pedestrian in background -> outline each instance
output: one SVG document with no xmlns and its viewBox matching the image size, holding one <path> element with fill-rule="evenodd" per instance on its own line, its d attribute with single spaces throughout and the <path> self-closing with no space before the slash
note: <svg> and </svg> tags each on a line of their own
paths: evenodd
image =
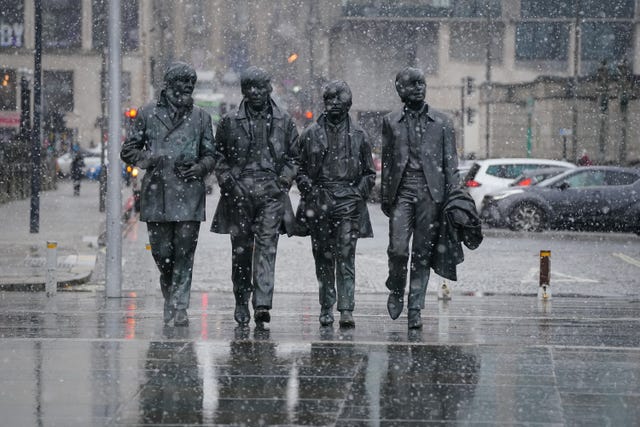
<svg viewBox="0 0 640 427">
<path fill-rule="evenodd" d="M 246 326 L 250 320 L 249 301 L 250 297 L 254 312 L 254 320 L 258 328 L 267 329 L 273 300 L 276 253 L 280 233 L 292 234 L 295 220 L 288 193 L 298 167 L 297 150 L 298 132 L 290 116 L 271 99 L 272 88 L 270 76 L 264 69 L 252 66 L 241 72 L 241 87 L 243 99 L 238 109 L 225 115 L 218 126 L 215 139 L 216 153 L 216 176 L 221 189 L 221 194 L 211 228 L 212 232 L 230 235 L 232 250 L 232 278 L 235 301 L 234 319 L 241 326 Z"/>
<path fill-rule="evenodd" d="M 451 118 L 425 104 L 426 84 L 424 73 L 420 69 L 408 67 L 397 73 L 395 83 L 396 90 L 404 105 L 401 110 L 392 112 L 384 117 L 382 131 L 382 164 L 381 207 L 383 212 L 389 219 L 389 245 L 387 250 L 389 270 L 386 286 L 390 292 L 387 302 L 388 313 L 392 319 L 398 318 L 403 310 L 405 289 L 407 280 L 407 266 L 410 256 L 410 270 L 408 300 L 408 329 L 422 328 L 421 311 L 424 303 L 431 265 L 439 235 L 443 206 L 449 195 L 459 182 L 457 174 L 458 162 L 453 124 Z"/>
<path fill-rule="evenodd" d="M 157 101 L 143 106 L 130 129 L 121 151 L 121 157 L 124 162 L 147 170 L 141 184 L 140 207 L 140 220 L 147 223 L 152 255 L 160 272 L 160 283 L 164 301 L 164 321 L 167 325 L 173 320 L 175 326 L 185 326 L 189 323 L 187 311 L 189 305 L 194 255 L 197 245 L 200 222 L 205 220 L 205 177 L 213 170 L 215 162 L 214 155 L 212 120 L 209 114 L 193 104 L 192 95 L 197 78 L 195 70 L 191 65 L 181 62 L 173 62 L 164 73 L 164 86 Z"/>
<path fill-rule="evenodd" d="M 73 196 L 80 196 L 81 180 L 83 175 L 83 171 L 85 164 L 82 153 L 81 153 L 78 145 L 74 144 L 72 148 L 72 152 L 73 158 L 70 167 L 70 173 L 73 184 Z"/>
<path fill-rule="evenodd" d="M 366 134 L 348 114 L 352 103 L 352 93 L 346 82 L 337 79 L 326 85 L 323 92 L 324 111 L 316 123 L 309 125 L 302 133 L 300 139 L 300 166 L 296 181 L 302 197 L 296 215 L 297 220 L 310 235 L 319 289 L 320 316 L 319 321 L 322 326 L 332 325 L 334 321 L 333 308 L 337 299 L 337 308 L 340 313 L 340 327 L 354 327 L 353 313 L 355 305 L 355 257 L 357 238 L 373 236 L 367 205 L 367 200 L 374 185 L 376 176 L 370 145 Z"/>
</svg>

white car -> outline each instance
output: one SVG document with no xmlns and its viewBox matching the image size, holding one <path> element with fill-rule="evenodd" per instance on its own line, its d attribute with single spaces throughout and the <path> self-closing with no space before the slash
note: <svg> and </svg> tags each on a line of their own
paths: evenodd
<svg viewBox="0 0 640 427">
<path fill-rule="evenodd" d="M 532 169 L 539 169 L 548 167 L 561 168 L 576 168 L 574 164 L 564 161 L 544 159 L 524 158 L 501 158 L 497 159 L 488 159 L 475 161 L 467 173 L 463 180 L 463 185 L 467 188 L 475 203 L 478 211 L 480 211 L 483 198 L 488 193 L 508 187 L 511 182 L 525 170 Z"/>
</svg>

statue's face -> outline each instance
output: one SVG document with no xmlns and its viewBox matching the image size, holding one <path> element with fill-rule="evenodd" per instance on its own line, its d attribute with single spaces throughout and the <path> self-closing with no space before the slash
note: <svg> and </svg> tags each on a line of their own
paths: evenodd
<svg viewBox="0 0 640 427">
<path fill-rule="evenodd" d="M 426 94 L 426 84 L 424 75 L 415 72 L 411 72 L 404 75 L 397 81 L 396 88 L 399 96 L 404 104 L 419 104 L 424 102 Z"/>
<path fill-rule="evenodd" d="M 324 109 L 328 119 L 335 123 L 340 122 L 347 117 L 351 102 L 349 94 L 345 91 L 337 89 L 329 89 L 324 95 Z"/>
<path fill-rule="evenodd" d="M 169 81 L 165 90 L 167 98 L 173 105 L 180 106 L 187 106 L 192 104 L 192 98 L 191 96 L 194 90 L 194 82 L 187 76 Z"/>
<path fill-rule="evenodd" d="M 243 95 L 252 110 L 261 111 L 268 107 L 271 90 L 271 86 L 269 82 L 249 82 L 242 90 Z"/>
</svg>

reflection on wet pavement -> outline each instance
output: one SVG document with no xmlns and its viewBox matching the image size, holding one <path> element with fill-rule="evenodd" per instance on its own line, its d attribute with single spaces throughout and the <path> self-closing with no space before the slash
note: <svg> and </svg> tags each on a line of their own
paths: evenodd
<svg viewBox="0 0 640 427">
<path fill-rule="evenodd" d="M 392 322 L 384 313 L 380 295 L 363 296 L 359 302 L 356 329 L 322 328 L 317 325 L 315 295 L 280 296 L 283 309 L 274 312 L 270 331 L 234 327 L 232 295 L 207 295 L 211 304 L 192 304 L 190 328 L 162 327 L 161 298 L 132 296 L 115 301 L 87 293 L 62 293 L 52 301 L 35 294 L 3 293 L 0 299 L 0 408 L 4 425 L 248 425 L 394 425 L 450 422 L 454 424 L 635 425 L 640 417 L 640 393 L 639 304 L 631 300 L 555 299 L 552 304 L 541 308 L 533 297 L 476 298 L 459 296 L 446 306 L 437 302 L 426 305 L 424 331 L 406 331 L 406 316 Z"/>
</svg>

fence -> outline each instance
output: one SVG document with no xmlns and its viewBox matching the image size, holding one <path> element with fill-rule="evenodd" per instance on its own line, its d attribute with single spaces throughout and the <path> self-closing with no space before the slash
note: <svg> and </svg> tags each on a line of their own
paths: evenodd
<svg viewBox="0 0 640 427">
<path fill-rule="evenodd" d="M 0 204 L 29 197 L 31 194 L 31 185 L 32 167 L 29 162 L 12 162 L 8 164 L 0 161 Z M 51 190 L 56 188 L 56 175 L 55 158 L 44 158 L 41 164 L 41 191 Z"/>
</svg>

